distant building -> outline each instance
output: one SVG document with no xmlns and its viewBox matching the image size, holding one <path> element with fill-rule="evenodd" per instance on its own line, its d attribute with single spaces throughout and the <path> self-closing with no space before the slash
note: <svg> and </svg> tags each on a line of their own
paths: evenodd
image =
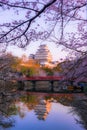
<svg viewBox="0 0 87 130">
<path fill-rule="evenodd" d="M 35 55 L 34 54 L 30 54 L 29 59 L 35 59 Z"/>
<path fill-rule="evenodd" d="M 34 59 L 42 66 L 54 67 L 53 66 L 54 64 L 52 62 L 52 56 L 50 50 L 49 50 L 47 45 L 45 44 L 41 45 L 40 45 L 38 49 L 38 51 L 37 49 L 35 56 L 34 54 L 30 54 L 29 59 Z"/>
<path fill-rule="evenodd" d="M 35 55 L 35 59 L 42 65 L 44 66 L 50 63 L 51 61 L 52 63 L 52 57 L 51 53 L 48 48 L 47 45 L 43 44 L 45 45 L 40 45 L 38 50 L 37 51 Z"/>
</svg>

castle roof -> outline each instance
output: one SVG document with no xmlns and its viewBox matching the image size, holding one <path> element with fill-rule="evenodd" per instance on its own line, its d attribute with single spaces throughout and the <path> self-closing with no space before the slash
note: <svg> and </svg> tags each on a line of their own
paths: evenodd
<svg viewBox="0 0 87 130">
<path fill-rule="evenodd" d="M 52 60 L 52 56 L 50 50 L 49 50 L 47 45 L 45 43 L 44 45 L 40 45 L 35 55 L 35 59 L 37 60 L 41 60 L 51 62 Z"/>
</svg>

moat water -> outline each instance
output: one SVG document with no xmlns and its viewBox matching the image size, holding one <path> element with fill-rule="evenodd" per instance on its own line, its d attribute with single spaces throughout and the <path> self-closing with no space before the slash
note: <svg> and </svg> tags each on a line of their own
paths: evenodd
<svg viewBox="0 0 87 130">
<path fill-rule="evenodd" d="M 21 94 L 17 93 L 17 95 L 8 95 L 7 98 L 5 96 L 2 101 L 2 99 L 0 99 L 0 130 L 85 130 L 85 129 L 81 123 L 81 118 L 77 113 L 71 105 L 74 99 L 74 96 L 71 94 L 50 94 L 36 93 L 32 93 L 22 92 Z"/>
</svg>

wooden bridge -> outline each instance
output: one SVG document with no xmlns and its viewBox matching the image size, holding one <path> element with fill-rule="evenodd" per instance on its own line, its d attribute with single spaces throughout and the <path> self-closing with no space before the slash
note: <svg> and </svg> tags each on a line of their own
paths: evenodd
<svg viewBox="0 0 87 130">
<path fill-rule="evenodd" d="M 64 77 L 54 76 L 33 76 L 31 77 L 23 77 L 16 79 L 19 81 L 56 81 L 64 79 L 62 78 Z"/>
<path fill-rule="evenodd" d="M 53 85 L 55 81 L 58 81 L 63 80 L 63 77 L 55 76 L 33 76 L 31 77 L 22 77 L 17 79 L 18 83 L 18 88 L 21 89 L 24 87 L 24 82 L 29 81 L 31 82 L 33 87 L 32 91 L 36 91 L 36 82 L 41 81 L 49 81 L 50 85 L 51 83 L 50 87 L 50 91 L 53 92 L 53 88 L 54 86 Z"/>
<path fill-rule="evenodd" d="M 60 76 L 62 77 L 56 76 L 44 76 L 46 77 L 42 76 L 33 76 L 31 77 L 21 77 L 17 79 L 18 83 L 18 89 L 23 90 L 24 90 L 25 84 L 26 81 L 30 81 L 32 84 L 32 90 L 30 91 L 36 91 L 36 83 L 39 81 L 47 81 L 51 84 L 50 85 L 49 87 L 51 88 L 49 88 L 51 92 L 54 92 L 54 83 L 56 80 L 59 84 L 60 80 L 62 85 L 64 82 L 67 82 L 67 80 L 64 80 L 64 77 Z M 64 90 L 62 91 L 67 90 L 77 92 L 75 91 L 79 90 L 83 91 L 83 87 L 78 86 L 74 86 L 72 82 L 69 80 L 68 79 L 68 84 L 69 83 L 71 84 L 69 85 L 68 86 L 64 84 L 64 85 L 61 86 L 64 88 L 60 88 Z M 59 87 L 58 85 L 57 88 Z"/>
</svg>

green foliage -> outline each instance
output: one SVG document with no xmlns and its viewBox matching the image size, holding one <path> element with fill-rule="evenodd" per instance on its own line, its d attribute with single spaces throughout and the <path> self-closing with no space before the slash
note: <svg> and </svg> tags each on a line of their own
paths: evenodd
<svg viewBox="0 0 87 130">
<path fill-rule="evenodd" d="M 12 55 L 13 54 L 7 53 L 0 56 L 0 64 L 1 68 L 0 68 L 2 72 L 3 70 L 10 71 L 8 70 L 12 71 L 17 71 L 18 67 L 19 68 L 21 61 L 21 59 L 17 57 Z M 8 68 L 9 68 L 10 69 L 8 69 Z"/>
<path fill-rule="evenodd" d="M 62 72 L 62 69 L 61 64 L 58 64 L 57 66 L 52 69 L 55 71 Z"/>
<path fill-rule="evenodd" d="M 12 66 L 11 66 L 13 70 L 18 70 L 20 68 L 21 60 L 20 58 L 16 57 L 13 58 Z"/>
<path fill-rule="evenodd" d="M 26 95 L 22 97 L 19 99 L 23 102 L 25 102 L 23 103 L 27 105 L 26 106 L 30 109 L 28 110 L 33 110 L 35 107 L 39 102 L 38 97 L 35 95 Z"/>
<path fill-rule="evenodd" d="M 17 113 L 17 108 L 13 103 L 13 105 L 9 107 L 8 112 L 9 117 L 11 115 L 16 115 Z"/>
<path fill-rule="evenodd" d="M 21 72 L 26 75 L 28 68 L 24 66 L 21 66 L 20 71 Z"/>
<path fill-rule="evenodd" d="M 29 68 L 27 71 L 27 76 L 33 76 L 36 72 L 34 68 Z"/>
<path fill-rule="evenodd" d="M 43 69 L 47 74 L 48 76 L 53 75 L 53 70 L 51 68 L 45 67 Z"/>
<path fill-rule="evenodd" d="M 22 102 L 26 103 L 37 104 L 37 97 L 34 95 L 25 95 L 27 96 L 22 96 L 21 99 Z"/>
<path fill-rule="evenodd" d="M 23 66 L 21 66 L 20 71 L 21 72 L 25 75 L 28 76 L 33 76 L 36 72 L 35 68 Z"/>
</svg>

